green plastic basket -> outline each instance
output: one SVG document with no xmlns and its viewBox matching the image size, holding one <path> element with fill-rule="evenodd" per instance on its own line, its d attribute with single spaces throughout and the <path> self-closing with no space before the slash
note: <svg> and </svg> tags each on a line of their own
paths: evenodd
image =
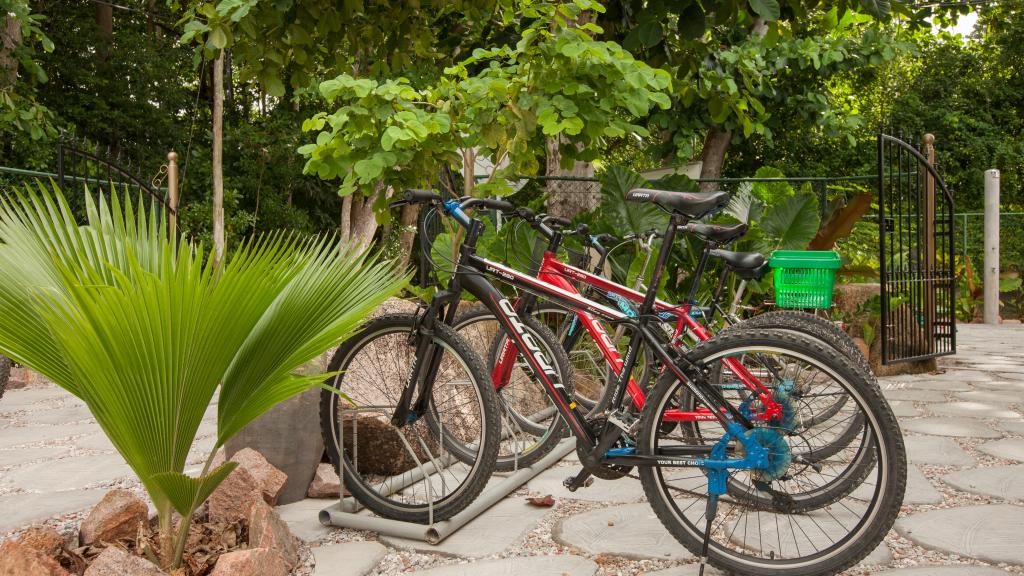
<svg viewBox="0 0 1024 576">
<path fill-rule="evenodd" d="M 772 253 L 769 262 L 774 271 L 774 284 L 775 302 L 777 306 L 787 308 L 809 308 L 826 309 L 831 306 L 836 271 L 841 265 L 841 259 L 837 253 L 829 251 L 778 250 Z"/>
</svg>

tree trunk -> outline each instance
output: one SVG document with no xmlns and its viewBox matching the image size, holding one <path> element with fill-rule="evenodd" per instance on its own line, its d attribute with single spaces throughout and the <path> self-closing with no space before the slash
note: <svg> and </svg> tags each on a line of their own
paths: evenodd
<svg viewBox="0 0 1024 576">
<path fill-rule="evenodd" d="M 386 189 L 383 184 L 378 184 L 373 194 L 365 198 L 361 197 L 356 194 L 350 194 L 343 197 L 339 229 L 339 239 L 342 244 L 357 244 L 361 250 L 367 248 L 372 242 L 378 227 L 373 207 L 380 193 Z"/>
<path fill-rule="evenodd" d="M 731 132 L 720 130 L 716 127 L 712 127 L 708 132 L 701 155 L 702 165 L 700 179 L 714 179 L 721 178 L 725 155 L 731 140 Z M 701 182 L 700 190 L 706 192 L 714 191 L 720 189 L 720 184 L 715 182 Z"/>
<path fill-rule="evenodd" d="M 224 88 L 223 84 L 224 54 L 223 49 L 218 55 L 214 63 L 213 74 L 214 95 L 213 104 L 213 139 L 212 162 L 213 186 L 213 239 L 216 263 L 221 263 L 225 253 L 225 219 L 223 202 L 224 198 L 223 153 L 223 116 Z"/>
<path fill-rule="evenodd" d="M 547 180 L 546 188 L 548 195 L 547 207 L 550 214 L 570 219 L 582 213 L 596 209 L 600 201 L 600 184 L 594 180 L 557 179 Z M 550 138 L 546 141 L 547 157 L 546 176 L 578 178 L 593 178 L 595 172 L 592 162 L 574 161 L 570 169 L 562 169 L 561 164 L 561 152 L 558 145 L 563 140 Z"/>
<path fill-rule="evenodd" d="M 400 225 L 399 240 L 399 269 L 405 269 L 411 261 L 413 245 L 417 230 L 416 226 L 420 210 L 420 205 L 407 205 L 402 208 L 399 224 Z"/>
<path fill-rule="evenodd" d="M 112 42 L 113 28 L 113 7 L 109 4 L 95 3 L 95 18 L 99 34 L 100 41 L 97 52 L 100 61 L 106 61 L 109 56 Z"/>
<path fill-rule="evenodd" d="M 0 31 L 0 89 L 12 88 L 17 82 L 19 64 L 14 52 L 22 41 L 22 31 L 20 22 L 11 15 L 6 15 L 4 25 Z"/>
</svg>

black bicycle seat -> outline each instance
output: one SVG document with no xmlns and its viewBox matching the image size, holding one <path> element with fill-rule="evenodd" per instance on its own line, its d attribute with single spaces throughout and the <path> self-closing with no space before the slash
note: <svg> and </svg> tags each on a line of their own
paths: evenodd
<svg viewBox="0 0 1024 576">
<path fill-rule="evenodd" d="M 688 231 L 697 235 L 716 244 L 723 245 L 729 244 L 739 239 L 745 235 L 749 228 L 747 224 L 743 223 L 727 225 L 692 223 L 687 226 Z"/>
<path fill-rule="evenodd" d="M 734 272 L 743 279 L 750 280 L 755 280 L 760 278 L 767 272 L 770 267 L 762 254 L 755 252 L 739 252 L 717 249 L 710 252 L 711 256 L 721 259 L 729 270 Z"/>
<path fill-rule="evenodd" d="M 723 191 L 703 193 L 679 192 L 639 188 L 635 188 L 625 194 L 626 200 L 636 202 L 648 202 L 656 204 L 666 210 L 689 219 L 698 219 L 722 209 L 728 205 L 730 198 L 729 193 Z"/>
</svg>

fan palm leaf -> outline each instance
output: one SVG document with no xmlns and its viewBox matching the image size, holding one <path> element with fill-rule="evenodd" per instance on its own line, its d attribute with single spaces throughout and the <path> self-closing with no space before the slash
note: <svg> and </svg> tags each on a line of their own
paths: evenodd
<svg viewBox="0 0 1024 576">
<path fill-rule="evenodd" d="M 372 309 L 401 288 L 407 279 L 390 263 L 338 244 L 334 237 L 304 238 L 280 232 L 244 241 L 225 264 L 217 266 L 202 246 L 169 237 L 165 220 L 155 208 L 133 207 L 112 194 L 110 202 L 86 194 L 87 223 L 79 226 L 61 192 L 41 186 L 16 190 L 0 203 L 0 352 L 37 371 L 85 402 L 110 440 L 141 480 L 157 508 L 164 531 L 169 533 L 172 508 L 186 518 L 174 550 L 163 550 L 164 565 L 177 566 L 191 514 L 232 470 L 231 465 L 210 471 L 210 458 L 199 477 L 184 475 L 186 459 L 207 406 L 218 392 L 218 430 L 214 451 L 248 423 L 274 405 L 322 382 L 322 376 L 300 376 L 294 371 L 348 336 Z"/>
</svg>

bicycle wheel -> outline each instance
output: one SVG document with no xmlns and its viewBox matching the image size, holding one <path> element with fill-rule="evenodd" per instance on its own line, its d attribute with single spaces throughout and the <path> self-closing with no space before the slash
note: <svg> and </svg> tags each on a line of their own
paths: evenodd
<svg viewBox="0 0 1024 576">
<path fill-rule="evenodd" d="M 10 359 L 0 354 L 0 399 L 3 396 L 6 386 L 9 380 L 12 364 Z"/>
<path fill-rule="evenodd" d="M 860 443 L 872 452 L 873 468 L 860 480 L 846 478 L 845 495 L 818 509 L 795 512 L 786 508 L 762 505 L 757 497 L 739 497 L 731 491 L 720 499 L 718 515 L 710 528 L 709 562 L 727 572 L 772 576 L 834 574 L 856 563 L 874 549 L 892 525 L 901 506 L 906 480 L 906 455 L 898 423 L 878 389 L 859 376 L 852 363 L 819 340 L 788 330 L 757 330 L 724 333 L 689 350 L 684 356 L 704 373 L 722 359 L 770 355 L 789 370 L 788 377 L 811 371 L 816 375 L 811 389 L 838 390 L 847 395 L 847 410 L 856 409 L 865 419 Z M 645 492 L 661 522 L 689 551 L 700 555 L 705 531 L 706 478 L 700 469 L 649 467 L 639 470 Z M 731 476 L 749 486 L 768 483 L 779 494 L 799 495 L 834 482 L 850 464 L 835 457 L 821 472 L 802 464 L 796 456 L 802 442 L 800 437 L 769 429 L 756 435 L 774 457 L 770 467 L 744 472 L 734 471 Z M 680 431 L 670 435 L 661 433 L 661 415 L 685 384 L 667 377 L 657 385 L 645 404 L 637 448 L 639 453 L 652 455 L 674 445 L 691 445 L 693 441 Z"/>
<path fill-rule="evenodd" d="M 326 390 L 321 393 L 320 413 L 322 433 L 330 459 L 353 497 L 378 515 L 398 520 L 422 523 L 450 518 L 470 504 L 482 490 L 493 472 L 500 434 L 500 421 L 494 390 L 479 358 L 464 339 L 448 326 L 437 323 L 429 337 L 441 356 L 427 414 L 399 428 L 392 425 L 391 418 L 407 384 L 418 386 L 412 398 L 416 399 L 423 379 L 415 360 L 418 338 L 429 336 L 415 334 L 416 315 L 394 313 L 370 321 L 338 348 L 331 361 L 329 371 L 339 373 L 324 382 L 332 389 L 346 394 L 347 398 Z"/>
<path fill-rule="evenodd" d="M 566 428 L 543 384 L 537 380 L 522 355 L 518 354 L 507 384 L 497 389 L 498 404 L 502 414 L 502 435 L 496 466 L 497 471 L 508 471 L 531 465 L 551 451 L 565 434 Z M 489 309 L 477 306 L 457 316 L 452 326 L 485 358 L 486 373 L 491 374 L 508 339 L 507 333 Z M 573 391 L 572 374 L 566 354 L 552 333 L 531 316 L 526 315 L 521 317 L 528 331 L 552 363 L 568 393 Z"/>
</svg>

